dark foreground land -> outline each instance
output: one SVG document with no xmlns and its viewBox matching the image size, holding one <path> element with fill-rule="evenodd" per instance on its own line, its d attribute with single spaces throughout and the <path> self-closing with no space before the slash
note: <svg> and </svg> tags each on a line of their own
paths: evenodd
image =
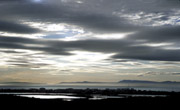
<svg viewBox="0 0 180 110">
<path fill-rule="evenodd" d="M 0 90 L 1 95 L 0 96 L 0 102 L 1 106 L 3 105 L 7 105 L 14 106 L 12 105 L 19 106 L 33 107 L 37 106 L 46 107 L 46 106 L 51 107 L 67 107 L 65 108 L 72 107 L 86 107 L 83 109 L 89 109 L 89 108 L 93 109 L 98 107 L 99 108 L 110 108 L 115 107 L 124 108 L 142 108 L 146 109 L 167 108 L 167 107 L 171 109 L 178 107 L 179 107 L 180 103 L 180 93 L 178 92 L 168 92 L 148 91 L 138 91 L 133 89 L 121 90 L 120 89 L 116 90 L 106 90 L 90 89 L 80 90 L 74 89 L 56 90 L 34 89 L 32 90 Z M 75 94 L 75 96 L 85 97 L 87 98 L 81 99 L 72 100 L 70 101 L 66 101 L 62 99 L 42 99 L 30 98 L 22 97 L 12 94 L 2 94 L 4 93 L 27 93 L 27 94 L 31 93 L 35 93 L 39 94 L 44 93 L 48 94 L 51 93 L 71 93 Z M 120 98 L 110 98 L 98 100 L 88 100 L 94 95 L 98 95 L 115 96 L 124 96 Z M 148 97 L 145 95 L 157 95 L 156 97 L 152 96 L 153 97 L 149 96 Z M 163 97 L 159 97 L 162 96 L 163 94 Z"/>
</svg>

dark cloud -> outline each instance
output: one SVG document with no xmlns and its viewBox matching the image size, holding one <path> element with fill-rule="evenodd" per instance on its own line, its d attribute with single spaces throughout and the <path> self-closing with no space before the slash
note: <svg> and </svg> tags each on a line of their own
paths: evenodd
<svg viewBox="0 0 180 110">
<path fill-rule="evenodd" d="M 164 27 L 160 26 L 162 27 L 157 26 L 159 27 L 154 27 L 146 28 L 136 33 L 129 36 L 128 37 L 129 39 L 140 40 L 144 40 L 148 42 L 155 42 L 153 43 L 158 42 L 179 42 L 180 40 L 180 33 L 179 29 L 180 31 L 180 26 L 162 26 Z"/>
<path fill-rule="evenodd" d="M 16 62 L 12 62 L 14 63 L 10 62 L 8 65 L 19 67 L 26 67 L 35 68 L 39 68 L 45 66 L 51 66 L 49 64 L 43 63 L 30 63 L 30 62 L 22 64 L 18 61 Z"/>
<path fill-rule="evenodd" d="M 14 22 L 4 21 L 0 20 L 0 31 L 7 32 L 17 33 L 28 34 L 40 32 L 40 30 L 38 29 L 32 28 L 28 26 L 21 24 L 16 23 Z"/>
<path fill-rule="evenodd" d="M 123 9 L 128 11 L 131 12 L 143 11 L 148 12 L 157 12 L 162 11 L 160 12 L 170 10 L 172 8 L 179 8 L 179 0 L 132 0 L 134 1 L 130 0 L 113 0 L 113 3 L 117 5 L 113 5 L 117 7 L 118 7 L 119 4 L 122 4 L 119 6 L 123 7 Z M 105 0 L 107 3 L 112 4 L 112 2 L 107 0 Z"/>
<path fill-rule="evenodd" d="M 74 25 L 79 26 L 85 29 L 85 31 L 91 31 L 95 33 L 109 33 L 132 32 L 137 32 L 130 35 L 127 38 L 119 40 L 87 40 L 71 41 L 67 42 L 63 41 L 53 41 L 33 39 L 14 37 L 10 37 L 0 36 L 0 48 L 9 49 L 24 49 L 43 52 L 47 54 L 58 55 L 72 55 L 69 51 L 76 50 L 81 50 L 94 52 L 111 53 L 115 53 L 117 54 L 111 58 L 116 59 L 131 59 L 146 60 L 169 61 L 180 61 L 179 50 L 173 50 L 163 49 L 159 47 L 153 47 L 140 45 L 138 44 L 145 43 L 164 43 L 168 42 L 173 43 L 173 46 L 178 47 L 180 32 L 180 26 L 161 26 L 151 27 L 143 26 L 143 24 L 134 25 L 133 23 L 120 15 L 113 14 L 113 12 L 122 12 L 127 14 L 127 15 L 133 12 L 138 12 L 142 11 L 148 14 L 151 13 L 157 13 L 161 12 L 165 14 L 167 13 L 169 14 L 170 9 L 174 6 L 174 9 L 178 9 L 177 4 L 179 7 L 179 1 L 173 0 L 170 1 L 166 0 L 125 0 L 84 0 L 82 4 L 78 4 L 74 1 L 68 2 L 63 2 L 56 0 L 49 1 L 47 0 L 40 3 L 31 2 L 25 3 L 20 0 L 15 0 L 19 2 L 19 3 L 4 4 L 0 5 L 1 9 L 0 11 L 1 19 L 8 19 L 8 21 L 0 21 L 0 31 L 31 34 L 32 33 L 38 33 L 40 30 L 18 23 L 13 22 L 15 21 L 24 20 L 28 21 L 32 21 L 41 23 L 45 22 L 56 23 L 65 23 Z M 170 18 L 166 15 L 165 15 L 161 18 L 157 18 L 159 20 L 165 21 Z M 13 0 L 7 0 L 8 3 Z M 157 20 L 153 19 L 149 18 L 152 20 Z M 137 42 L 142 41 L 144 42 Z"/>
<path fill-rule="evenodd" d="M 119 16 L 112 15 L 112 9 L 110 12 L 106 10 L 105 12 L 103 9 L 95 8 L 95 6 L 91 7 L 92 9 L 87 10 L 85 6 L 80 6 L 76 7 L 73 5 L 68 5 L 55 1 L 58 3 L 54 4 L 46 4 L 48 3 L 40 4 L 30 3 L 26 4 L 22 3 L 22 4 L 5 5 L 1 7 L 5 10 L 6 10 L 6 13 L 0 11 L 0 15 L 2 12 L 3 17 L 9 18 L 14 17 L 14 19 L 25 19 L 31 21 L 59 23 L 66 23 L 79 26 L 90 31 L 101 33 L 104 32 L 104 33 L 115 32 L 127 32 L 136 30 L 142 27 L 130 24 L 126 19 L 118 17 Z M 98 12 L 101 11 L 101 13 Z"/>
<path fill-rule="evenodd" d="M 107 60 L 107 61 L 120 62 L 120 63 L 123 62 L 121 63 L 125 62 L 134 61 L 129 59 L 128 60 L 126 59 L 115 59 L 109 58 L 105 60 Z"/>
<path fill-rule="evenodd" d="M 20 2 L 29 1 L 27 0 L 0 0 L 0 3 L 5 3 L 16 2 Z"/>
<path fill-rule="evenodd" d="M 23 59 L 17 59 L 19 60 L 12 59 L 14 60 L 9 60 L 6 62 L 13 63 L 17 63 L 24 64 L 28 64 L 30 62 L 26 59 L 27 60 Z"/>
<path fill-rule="evenodd" d="M 5 53 L 16 53 L 20 54 L 24 52 L 19 52 L 11 50 L 0 50 L 0 52 Z"/>
<path fill-rule="evenodd" d="M 2 18 L 6 19 L 15 20 L 23 20 L 41 22 L 64 23 L 72 24 L 75 25 L 83 27 L 86 31 L 87 30 L 100 33 L 102 33 L 127 32 L 136 31 L 144 27 L 142 26 L 133 25 L 131 22 L 120 16 L 114 15 L 113 12 L 120 12 L 123 10 L 124 13 L 138 12 L 144 10 L 142 11 L 147 13 L 161 12 L 165 12 L 170 11 L 169 7 L 173 8 L 177 5 L 178 5 L 179 1 L 177 0 L 167 1 L 169 0 L 152 0 L 151 2 L 148 0 L 110 0 L 112 1 L 106 0 L 90 0 L 92 1 L 87 0 L 83 0 L 83 4 L 79 4 L 74 1 L 63 2 L 56 0 L 45 0 L 40 3 L 36 3 L 29 0 L 28 3 L 21 2 L 24 0 L 15 0 L 19 3 L 3 4 L 2 3 L 1 8 L 0 13 Z M 31 31 L 29 32 L 27 28 L 21 29 L 21 27 L 18 31 L 23 32 L 27 32 L 31 33 Z M 12 2 L 13 0 L 8 0 L 5 2 Z M 6 0 L 1 0 L 4 1 Z"/>
<path fill-rule="evenodd" d="M 33 44 L 37 44 L 41 42 L 41 41 L 33 39 L 26 38 L 14 37 L 0 36 L 0 42 L 3 43 L 11 43 L 24 44 L 30 44 L 28 43 Z"/>
<path fill-rule="evenodd" d="M 145 12 L 161 12 L 159 11 L 165 12 L 171 10 L 167 7 L 173 7 L 174 9 L 174 6 L 178 5 L 179 1 L 177 0 L 172 1 L 162 0 L 154 0 L 150 2 L 149 0 L 115 0 L 110 0 L 112 1 L 106 0 L 94 0 L 88 1 L 90 0 L 84 0 L 84 3 L 80 4 L 78 4 L 74 1 L 68 2 L 63 2 L 56 0 L 47 1 L 49 0 L 42 1 L 41 3 L 35 3 L 29 0 L 29 2 L 27 3 L 22 2 L 23 0 L 14 0 L 20 2 L 18 3 L 7 4 L 1 5 L 1 9 L 0 13 L 3 19 L 23 19 L 33 21 L 45 22 L 65 23 L 74 24 L 80 26 L 81 26 L 86 29 L 97 32 L 125 32 L 137 30 L 137 29 L 141 27 L 133 25 L 128 22 L 131 22 L 123 18 L 112 14 L 114 12 L 118 12 L 123 10 L 127 13 L 132 12 L 138 12 L 143 10 Z M 14 1 L 12 0 L 7 0 L 7 2 Z M 27 2 L 27 0 L 24 0 L 25 1 Z M 1 0 L 4 1 L 6 0 Z"/>
<path fill-rule="evenodd" d="M 23 1 L 28 1 L 26 0 L 0 0 L 0 2 L 13 2 L 18 1 L 22 2 Z"/>
<path fill-rule="evenodd" d="M 79 26 L 84 27 L 84 28 L 97 33 L 111 33 L 128 32 L 135 31 L 143 27 L 133 25 L 128 23 L 127 22 L 125 19 L 115 17 L 114 15 L 114 17 L 110 17 L 103 15 L 87 15 L 83 16 L 77 16 L 71 21 L 76 21 L 71 23 Z"/>
<path fill-rule="evenodd" d="M 146 51 L 147 50 L 141 50 L 141 52 L 136 51 L 138 52 L 135 51 L 137 50 L 133 51 L 125 52 L 121 54 L 121 53 L 114 56 L 113 57 L 113 58 L 118 59 L 131 59 L 146 60 L 162 61 L 180 61 L 180 58 L 178 54 L 180 54 L 180 52 L 176 50 L 166 50 L 166 51 L 158 49 L 153 49 L 153 47 L 150 51 L 150 49 Z"/>
<path fill-rule="evenodd" d="M 3 37 L 3 38 L 0 42 L 0 46 L 1 48 L 16 49 L 24 49 L 36 51 L 41 51 L 47 53 L 45 54 L 60 55 L 74 55 L 70 53 L 73 50 L 81 50 L 94 52 L 111 53 L 118 53 L 111 58 L 118 59 L 129 59 L 148 60 L 167 61 L 180 61 L 180 59 L 179 54 L 180 54 L 179 50 L 167 50 L 155 47 L 141 46 L 134 46 L 131 44 L 136 44 L 135 42 L 126 40 L 87 40 L 71 41 L 65 42 L 67 41 L 58 41 L 50 40 L 52 41 L 44 40 L 39 40 L 31 39 L 19 38 Z M 28 46 L 24 44 L 33 44 L 30 46 Z M 10 43 L 11 39 L 13 42 L 13 38 L 15 42 Z"/>
<path fill-rule="evenodd" d="M 150 60 L 167 61 L 180 61 L 180 56 L 179 58 L 180 51 L 178 50 L 174 50 L 162 49 L 157 47 L 141 46 L 133 46 L 133 44 L 137 44 L 135 42 L 122 40 L 107 40 L 109 41 L 103 40 L 101 40 L 97 41 L 82 41 L 74 42 L 75 44 L 74 43 L 72 47 L 76 47 L 76 46 L 84 50 L 88 51 L 92 51 L 108 53 L 119 53 L 111 58 L 120 59 L 127 59 Z"/>
<path fill-rule="evenodd" d="M 51 43 L 54 43 L 50 41 L 49 42 L 46 40 L 38 40 L 25 38 L 13 37 L 7 37 L 1 36 L 0 39 L 0 48 L 7 49 L 24 49 L 36 51 L 41 51 L 46 53 L 47 54 L 62 55 L 73 55 L 67 51 L 66 52 L 66 48 L 64 47 L 53 47 L 52 48 Z M 28 44 L 32 44 L 30 46 L 26 45 Z M 61 43 L 60 41 L 59 43 Z"/>
</svg>

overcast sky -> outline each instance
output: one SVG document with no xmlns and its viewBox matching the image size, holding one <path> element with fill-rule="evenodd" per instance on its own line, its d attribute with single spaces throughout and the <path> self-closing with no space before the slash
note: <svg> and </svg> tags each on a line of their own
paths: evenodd
<svg viewBox="0 0 180 110">
<path fill-rule="evenodd" d="M 113 82 L 125 79 L 131 79 L 159 81 L 180 81 L 180 0 L 0 0 L 0 82 L 4 83 L 9 82 L 20 82 L 43 83 L 53 84 L 61 82 L 84 81 L 106 81 Z"/>
</svg>

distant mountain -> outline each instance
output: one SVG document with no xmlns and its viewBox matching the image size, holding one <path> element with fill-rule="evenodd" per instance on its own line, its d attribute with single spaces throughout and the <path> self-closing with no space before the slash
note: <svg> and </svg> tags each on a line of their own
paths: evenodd
<svg viewBox="0 0 180 110">
<path fill-rule="evenodd" d="M 160 83 L 179 83 L 180 85 L 180 82 L 172 81 L 165 81 Z"/>
<path fill-rule="evenodd" d="M 109 83 L 107 82 L 95 82 L 87 81 L 83 81 L 81 82 L 60 82 L 60 84 L 67 83 L 81 83 L 83 84 L 88 83 L 86 84 L 93 83 Z"/>
<path fill-rule="evenodd" d="M 156 83 L 158 82 L 152 81 L 140 80 L 121 80 L 123 81 L 119 81 L 119 83 Z"/>
<path fill-rule="evenodd" d="M 140 80 L 123 80 L 118 82 L 119 83 L 161 83 L 166 84 L 179 83 L 180 85 L 180 82 L 172 81 L 166 81 L 160 82 L 154 81 Z"/>
<path fill-rule="evenodd" d="M 94 84 L 92 83 L 96 84 L 100 84 L 111 83 L 144 83 L 149 84 L 147 83 L 151 84 L 149 83 L 154 84 L 176 84 L 174 83 L 178 84 L 179 83 L 180 85 L 180 82 L 172 81 L 167 81 L 159 82 L 155 81 L 141 80 L 122 80 L 118 82 L 94 82 L 88 81 L 74 82 L 61 82 L 58 84 Z"/>
</svg>

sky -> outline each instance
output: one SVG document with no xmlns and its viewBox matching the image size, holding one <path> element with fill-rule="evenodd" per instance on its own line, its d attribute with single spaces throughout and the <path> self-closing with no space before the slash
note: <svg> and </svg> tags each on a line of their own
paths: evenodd
<svg viewBox="0 0 180 110">
<path fill-rule="evenodd" d="M 16 82 L 56 84 L 60 82 L 93 81 L 114 82 L 125 79 L 132 80 L 170 81 L 180 81 L 180 0 L 0 0 L 0 83 L 6 84 L 4 83 Z"/>
</svg>

